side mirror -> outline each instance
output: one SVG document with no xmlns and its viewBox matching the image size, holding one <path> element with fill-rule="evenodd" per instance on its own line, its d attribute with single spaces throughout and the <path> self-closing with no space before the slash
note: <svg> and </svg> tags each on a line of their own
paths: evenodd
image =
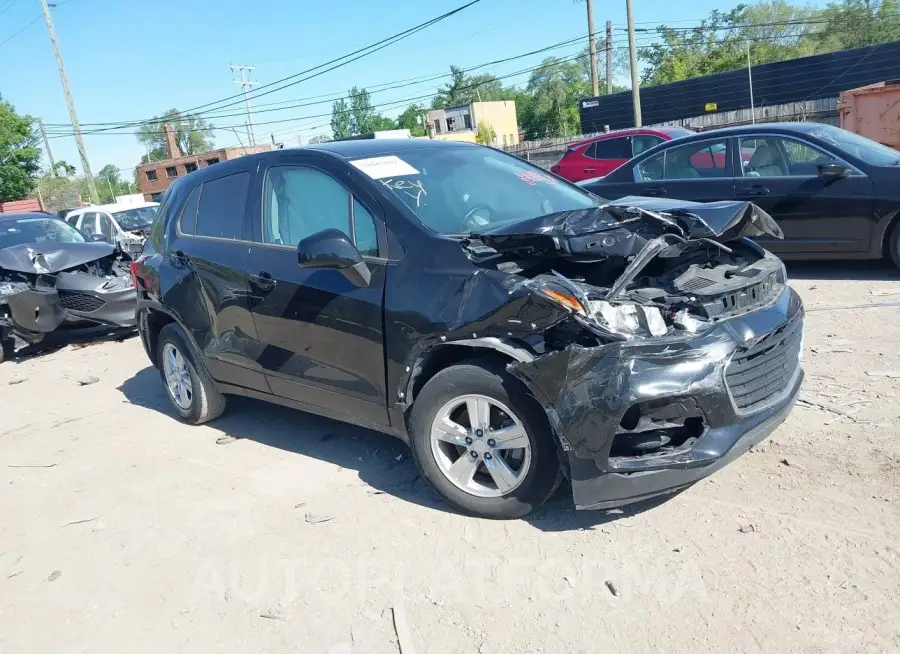
<svg viewBox="0 0 900 654">
<path fill-rule="evenodd" d="M 821 164 L 817 165 L 817 174 L 819 178 L 834 179 L 840 179 L 850 176 L 852 171 L 844 165 L 836 163 L 830 163 L 828 164 Z"/>
<path fill-rule="evenodd" d="M 102 242 L 109 243 L 109 239 L 105 235 L 101 233 L 95 233 L 90 236 L 90 240 L 93 242 Z"/>
<path fill-rule="evenodd" d="M 340 270 L 351 283 L 358 287 L 365 287 L 369 285 L 371 277 L 371 272 L 361 255 L 345 233 L 337 229 L 331 228 L 316 233 L 301 240 L 297 245 L 298 265 L 305 268 L 316 268 Z"/>
</svg>

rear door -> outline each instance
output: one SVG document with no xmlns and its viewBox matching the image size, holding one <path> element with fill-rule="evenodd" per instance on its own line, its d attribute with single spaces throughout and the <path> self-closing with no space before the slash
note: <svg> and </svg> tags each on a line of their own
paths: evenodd
<svg viewBox="0 0 900 654">
<path fill-rule="evenodd" d="M 586 150 L 583 164 L 577 174 L 579 175 L 576 181 L 607 175 L 630 159 L 632 146 L 630 138 L 625 136 L 610 138 L 606 138 L 594 142 Z"/>
<path fill-rule="evenodd" d="M 633 168 L 634 180 L 633 194 L 637 195 L 703 202 L 733 199 L 735 182 L 730 152 L 733 146 L 733 138 L 714 138 L 667 147 L 654 156 L 642 161 Z"/>
<path fill-rule="evenodd" d="M 817 253 L 852 253 L 868 251 L 872 236 L 873 218 L 872 184 L 869 177 L 834 154 L 802 140 L 782 135 L 755 135 L 740 138 L 741 169 L 736 187 L 736 197 L 756 203 L 776 219 L 784 234 L 785 239 L 759 238 L 760 243 L 775 253 L 799 255 Z M 823 178 L 818 175 L 817 165 L 839 163 L 854 171 L 848 178 Z"/>
<path fill-rule="evenodd" d="M 257 361 L 255 326 L 249 309 L 247 261 L 251 243 L 245 234 L 245 217 L 252 172 L 249 168 L 241 170 L 232 169 L 220 177 L 209 179 L 194 188 L 185 202 L 167 245 L 168 265 L 179 270 L 180 282 L 162 286 L 169 288 L 162 303 L 177 308 L 183 324 L 191 333 L 213 378 L 224 383 L 268 392 L 268 385 Z"/>
<path fill-rule="evenodd" d="M 86 212 L 79 217 L 79 222 L 77 228 L 90 237 L 96 234 L 100 233 L 99 227 L 97 221 L 98 214 L 95 212 Z"/>
<path fill-rule="evenodd" d="M 275 394 L 309 405 L 314 410 L 362 424 L 389 425 L 386 404 L 383 323 L 383 301 L 386 266 L 383 220 L 379 204 L 362 189 L 352 187 L 345 172 L 341 173 L 336 164 L 311 156 L 299 155 L 283 159 L 260 172 L 258 189 L 254 195 L 261 199 L 253 229 L 255 243 L 249 254 L 250 304 L 258 336 L 258 362 Z M 340 270 L 303 268 L 298 265 L 297 243 L 301 240 L 327 228 L 337 228 L 352 238 L 372 272 L 369 286 L 355 287 Z"/>
</svg>

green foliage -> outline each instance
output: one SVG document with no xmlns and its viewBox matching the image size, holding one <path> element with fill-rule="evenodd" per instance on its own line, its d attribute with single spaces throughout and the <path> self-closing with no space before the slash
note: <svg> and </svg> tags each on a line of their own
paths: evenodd
<svg viewBox="0 0 900 654">
<path fill-rule="evenodd" d="M 75 175 L 76 171 L 75 167 L 63 160 L 59 160 L 55 162 L 51 171 L 55 176 L 70 177 Z"/>
<path fill-rule="evenodd" d="M 331 128 L 334 139 L 346 138 L 352 135 L 351 128 L 350 108 L 344 98 L 334 102 L 332 106 Z"/>
<path fill-rule="evenodd" d="M 823 11 L 792 4 L 787 0 L 762 0 L 750 5 L 740 5 L 728 12 L 713 11 L 698 27 L 687 30 L 662 26 L 657 30 L 660 41 L 642 50 L 640 56 L 646 64 L 643 75 L 643 84 L 661 84 L 746 67 L 748 46 L 753 65 L 768 63 L 886 42 L 900 39 L 900 7 L 897 0 L 888 0 L 875 4 L 867 0 L 844 0 L 830 4 Z"/>
<path fill-rule="evenodd" d="M 440 89 L 432 102 L 432 108 L 442 108 L 468 104 L 479 101 L 509 100 L 512 91 L 503 87 L 502 82 L 492 75 L 486 73 L 469 76 L 460 68 L 456 66 L 450 66 L 451 82 Z"/>
<path fill-rule="evenodd" d="M 592 90 L 581 65 L 576 61 L 564 61 L 551 57 L 543 61 L 540 67 L 532 72 L 526 88 L 531 97 L 530 105 L 527 109 L 526 121 L 523 125 L 529 138 L 540 138 L 546 136 L 565 136 L 579 133 L 578 99 L 591 96 Z"/>
<path fill-rule="evenodd" d="M 398 126 L 402 129 L 409 129 L 412 136 L 417 137 L 426 136 L 426 131 L 422 121 L 425 114 L 425 108 L 418 104 L 411 104 L 398 118 Z"/>
<path fill-rule="evenodd" d="M 176 141 L 183 154 L 190 155 L 199 154 L 210 150 L 214 147 L 213 126 L 207 121 L 195 116 L 184 115 L 176 109 L 170 109 L 160 116 L 154 118 L 148 123 L 142 125 L 139 129 L 138 140 L 148 149 L 149 155 L 142 156 L 142 163 L 166 159 L 166 141 L 164 129 L 165 124 L 171 124 L 175 131 Z"/>
<path fill-rule="evenodd" d="M 476 142 L 485 145 L 491 145 L 495 142 L 496 136 L 495 130 L 493 128 L 490 124 L 484 121 L 480 121 L 477 126 L 476 133 Z"/>
<path fill-rule="evenodd" d="M 331 137 L 323 134 L 321 135 L 315 135 L 309 139 L 308 143 L 312 145 L 312 144 L 325 143 L 331 141 Z"/>
<path fill-rule="evenodd" d="M 35 177 L 39 171 L 40 150 L 36 146 L 38 137 L 34 129 L 34 119 L 29 116 L 21 116 L 15 113 L 13 106 L 0 98 L 0 202 L 14 201 L 26 198 L 35 187 Z"/>
<path fill-rule="evenodd" d="M 111 164 L 108 164 L 99 170 L 95 177 L 95 181 L 100 203 L 114 203 L 116 195 L 125 195 L 138 192 L 137 186 L 133 183 L 126 180 L 122 179 L 119 169 Z"/>
</svg>

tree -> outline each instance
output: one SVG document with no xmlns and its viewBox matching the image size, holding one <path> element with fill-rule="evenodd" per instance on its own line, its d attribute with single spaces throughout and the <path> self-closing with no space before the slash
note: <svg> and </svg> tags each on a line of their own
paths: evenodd
<svg viewBox="0 0 900 654">
<path fill-rule="evenodd" d="M 456 66 L 450 66 L 451 82 L 440 89 L 432 102 L 432 108 L 442 108 L 452 106 L 469 104 L 477 101 L 510 100 L 514 92 L 503 87 L 501 81 L 494 76 L 486 73 L 470 76 L 466 75 L 464 70 Z"/>
<path fill-rule="evenodd" d="M 172 126 L 175 132 L 175 140 L 182 153 L 188 155 L 198 154 L 211 150 L 214 145 L 214 139 L 212 134 L 213 126 L 207 121 L 193 115 L 184 115 L 176 109 L 170 109 L 161 116 L 155 117 L 139 128 L 138 140 L 148 148 L 149 156 L 145 155 L 142 159 L 142 163 L 161 160 L 166 158 L 166 141 L 164 125 L 168 124 Z"/>
<path fill-rule="evenodd" d="M 40 150 L 35 146 L 39 138 L 33 127 L 34 119 L 29 116 L 21 116 L 15 113 L 13 106 L 0 98 L 0 202 L 19 200 L 26 198 L 35 189 L 35 178 L 39 171 Z"/>
<path fill-rule="evenodd" d="M 126 195 L 132 193 L 137 192 L 137 186 L 126 180 L 122 179 L 119 169 L 111 164 L 107 164 L 98 172 L 95 180 L 100 203 L 114 203 L 116 195 Z"/>
<path fill-rule="evenodd" d="M 63 160 L 57 160 L 52 167 L 51 173 L 55 176 L 70 177 L 75 175 L 76 171 L 75 167 Z"/>
<path fill-rule="evenodd" d="M 485 121 L 481 121 L 477 124 L 476 135 L 476 142 L 485 145 L 492 145 L 496 139 L 496 135 L 495 131 L 491 125 Z"/>
<path fill-rule="evenodd" d="M 348 104 L 343 98 L 334 102 L 332 106 L 331 130 L 335 139 L 339 139 L 346 138 L 352 135 L 350 111 Z"/>
<path fill-rule="evenodd" d="M 897 0 L 883 0 L 877 3 L 869 0 L 843 0 L 842 2 L 829 4 L 821 14 L 821 18 L 825 21 L 825 25 L 815 36 L 814 40 L 819 51 L 825 52 L 866 46 L 900 39 L 900 21 L 897 16 L 900 9 Z"/>
<path fill-rule="evenodd" d="M 330 137 L 324 134 L 314 136 L 309 139 L 308 144 L 326 143 L 332 140 Z"/>
<path fill-rule="evenodd" d="M 400 129 L 409 129 L 412 136 L 417 137 L 426 136 L 426 132 L 423 122 L 426 109 L 418 104 L 410 104 L 407 108 L 398 118 L 397 122 Z"/>
<path fill-rule="evenodd" d="M 530 138 L 538 138 L 546 136 L 566 136 L 579 133 L 578 99 L 591 95 L 590 83 L 578 61 L 564 61 L 551 57 L 543 61 L 540 67 L 533 71 L 529 79 L 526 90 L 531 96 L 530 105 L 527 109 L 527 121 L 523 126 Z"/>
</svg>

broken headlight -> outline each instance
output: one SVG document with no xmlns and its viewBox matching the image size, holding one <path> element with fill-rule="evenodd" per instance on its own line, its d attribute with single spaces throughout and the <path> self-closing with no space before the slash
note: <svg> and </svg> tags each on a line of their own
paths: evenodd
<svg viewBox="0 0 900 654">
<path fill-rule="evenodd" d="M 600 323 L 605 329 L 628 338 L 656 336 L 665 335 L 669 330 L 661 312 L 657 307 L 628 303 L 611 303 L 604 300 L 589 301 L 589 307 L 592 318 Z"/>
<path fill-rule="evenodd" d="M 29 290 L 29 285 L 24 282 L 0 282 L 0 301 L 2 301 L 5 297 Z"/>
</svg>

